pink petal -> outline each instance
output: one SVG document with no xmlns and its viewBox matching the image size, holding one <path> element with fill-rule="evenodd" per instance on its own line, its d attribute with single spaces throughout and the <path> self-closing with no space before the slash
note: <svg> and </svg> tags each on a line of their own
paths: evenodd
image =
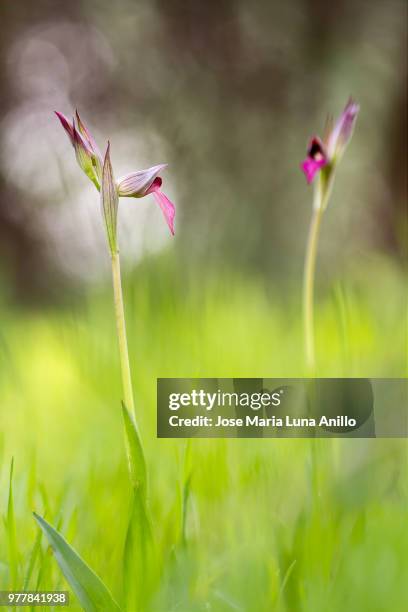
<svg viewBox="0 0 408 612">
<path fill-rule="evenodd" d="M 57 111 L 54 111 L 56 115 L 60 121 L 63 127 L 70 139 L 72 145 L 74 145 L 74 127 L 69 121 L 66 116 L 61 113 Z"/>
<path fill-rule="evenodd" d="M 93 169 L 92 158 L 93 154 L 88 145 L 75 127 L 73 130 L 73 143 L 78 164 L 91 180 L 95 179 L 94 178 L 94 173 Z"/>
<path fill-rule="evenodd" d="M 101 154 L 95 140 L 81 119 L 77 110 L 75 112 L 78 129 L 76 129 L 77 133 L 80 135 L 83 142 L 91 154 L 95 168 L 96 177 L 99 183 L 101 182 L 102 178 L 102 172 L 103 162 Z"/>
<path fill-rule="evenodd" d="M 157 177 L 160 171 L 168 165 L 166 164 L 160 164 L 144 170 L 133 172 L 119 179 L 118 186 L 119 195 L 123 197 L 142 197 L 146 195 Z"/>
<path fill-rule="evenodd" d="M 92 158 L 93 154 L 93 152 L 89 144 L 83 137 L 79 131 L 74 127 L 73 130 L 73 143 L 76 150 L 78 148 L 82 150 L 83 154 L 90 158 Z"/>
<path fill-rule="evenodd" d="M 77 110 L 75 112 L 78 129 L 79 131 L 86 140 L 88 143 L 91 149 L 95 151 L 97 148 L 96 142 L 95 141 L 91 134 L 82 121 Z"/>
<path fill-rule="evenodd" d="M 323 167 L 327 164 L 327 159 L 323 158 L 316 160 L 309 156 L 302 162 L 301 166 L 300 166 L 306 177 L 307 183 L 310 184 L 313 180 L 316 173 Z"/>
<path fill-rule="evenodd" d="M 160 177 L 157 177 L 149 189 L 145 194 L 152 193 L 161 209 L 172 235 L 174 235 L 174 229 L 175 207 L 174 205 L 160 189 L 162 181 Z"/>
</svg>

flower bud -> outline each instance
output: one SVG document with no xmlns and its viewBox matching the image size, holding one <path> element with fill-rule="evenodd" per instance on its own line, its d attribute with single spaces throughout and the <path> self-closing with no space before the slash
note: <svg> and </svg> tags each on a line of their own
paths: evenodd
<svg viewBox="0 0 408 612">
<path fill-rule="evenodd" d="M 82 136 L 74 126 L 73 135 L 73 142 L 76 158 L 78 163 L 81 168 L 92 182 L 99 188 L 99 184 L 96 180 L 92 158 L 93 157 L 92 152 Z"/>
<path fill-rule="evenodd" d="M 88 145 L 89 148 L 92 153 L 92 163 L 94 167 L 95 173 L 99 183 L 101 182 L 102 178 L 102 159 L 101 154 L 95 140 L 81 119 L 77 110 L 75 111 L 78 129 L 81 134 Z"/>
<path fill-rule="evenodd" d="M 115 182 L 110 157 L 110 143 L 108 142 L 104 160 L 102 172 L 101 195 L 101 208 L 106 228 L 109 247 L 112 254 L 117 251 L 117 214 L 119 198 L 118 191 Z"/>
<path fill-rule="evenodd" d="M 81 120 L 77 111 L 76 114 L 77 125 L 75 125 L 75 118 L 71 124 L 63 114 L 56 111 L 55 113 L 59 119 L 71 142 L 74 148 L 78 164 L 88 177 L 94 184 L 99 191 L 102 178 L 102 159 L 98 148 L 93 138 Z"/>
<path fill-rule="evenodd" d="M 328 136 L 327 147 L 329 157 L 335 162 L 339 161 L 351 139 L 357 115 L 359 111 L 359 105 L 357 104 L 350 98 L 344 110 L 338 119 L 334 127 Z"/>
</svg>

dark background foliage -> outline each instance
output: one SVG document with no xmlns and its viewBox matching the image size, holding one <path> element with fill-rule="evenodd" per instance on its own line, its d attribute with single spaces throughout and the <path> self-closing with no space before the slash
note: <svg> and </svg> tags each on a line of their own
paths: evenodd
<svg viewBox="0 0 408 612">
<path fill-rule="evenodd" d="M 215 2 L 170 0 L 109 2 L 72 0 L 67 2 L 41 1 L 0 3 L 2 31 L 0 51 L 1 106 L 0 225 L 0 280 L 19 301 L 54 300 L 67 283 L 74 287 L 85 269 L 100 272 L 104 238 L 98 215 L 98 196 L 74 164 L 72 150 L 51 112 L 56 108 L 69 115 L 76 106 L 95 131 L 101 146 L 110 138 L 117 173 L 167 160 L 169 166 L 164 183 L 177 205 L 177 236 L 172 246 L 184 267 L 222 262 L 270 277 L 299 278 L 311 203 L 311 192 L 298 168 L 310 135 L 322 133 L 327 113 L 338 114 L 350 94 L 362 105 L 355 136 L 340 169 L 322 244 L 322 274 L 334 274 L 351 263 L 356 252 L 382 254 L 402 263 L 406 241 L 406 4 L 401 0 L 340 0 L 332 4 L 319 0 L 290 0 L 282 2 L 226 0 Z M 125 200 L 121 201 L 123 251 L 133 265 L 151 251 L 159 251 L 169 240 L 152 203 Z"/>
</svg>

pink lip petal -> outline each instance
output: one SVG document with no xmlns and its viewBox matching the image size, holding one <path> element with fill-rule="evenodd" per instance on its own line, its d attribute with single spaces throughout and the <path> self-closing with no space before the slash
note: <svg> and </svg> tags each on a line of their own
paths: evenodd
<svg viewBox="0 0 408 612">
<path fill-rule="evenodd" d="M 173 236 L 175 233 L 174 228 L 175 208 L 173 204 L 167 197 L 164 193 L 159 190 L 155 190 L 153 194 L 162 211 L 167 223 L 171 233 Z"/>
<path fill-rule="evenodd" d="M 323 157 L 320 159 L 316 160 L 308 156 L 301 164 L 301 168 L 305 175 L 308 184 L 312 183 L 315 176 L 318 171 L 327 164 L 327 160 Z"/>
<path fill-rule="evenodd" d="M 147 191 L 146 194 L 152 193 L 161 209 L 172 235 L 174 235 L 174 229 L 175 207 L 174 205 L 160 189 L 162 183 L 162 179 L 158 176 L 153 183 Z"/>
</svg>

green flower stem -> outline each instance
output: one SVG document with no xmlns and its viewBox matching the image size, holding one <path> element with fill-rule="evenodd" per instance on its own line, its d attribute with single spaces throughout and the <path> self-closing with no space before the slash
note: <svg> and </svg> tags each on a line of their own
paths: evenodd
<svg viewBox="0 0 408 612">
<path fill-rule="evenodd" d="M 323 213 L 323 207 L 319 205 L 314 207 L 310 227 L 305 260 L 304 273 L 303 300 L 304 328 L 304 335 L 306 362 L 309 374 L 315 375 L 315 353 L 314 330 L 314 282 L 318 241 Z"/>
<path fill-rule="evenodd" d="M 120 359 L 123 391 L 124 395 L 124 403 L 131 414 L 135 415 L 135 410 L 132 385 L 128 349 L 122 288 L 121 277 L 119 251 L 115 251 L 111 253 L 115 312 L 118 339 Z"/>
</svg>

